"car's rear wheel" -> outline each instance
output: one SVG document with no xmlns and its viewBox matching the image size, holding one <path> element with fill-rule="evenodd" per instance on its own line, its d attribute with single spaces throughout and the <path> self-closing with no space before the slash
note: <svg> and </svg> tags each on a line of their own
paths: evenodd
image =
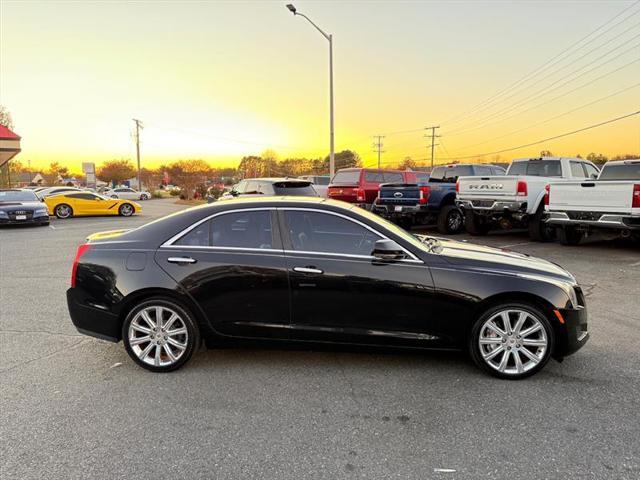
<svg viewBox="0 0 640 480">
<path fill-rule="evenodd" d="M 122 332 L 125 348 L 130 357 L 139 365 L 146 369 L 156 372 L 166 372 L 178 369 L 189 360 L 200 343 L 200 338 L 197 323 L 187 309 L 175 302 L 159 298 L 152 298 L 141 303 L 132 309 L 125 320 Z"/>
<path fill-rule="evenodd" d="M 120 216 L 128 217 L 134 214 L 134 207 L 130 204 L 129 203 L 125 203 L 120 206 L 118 211 Z"/>
<path fill-rule="evenodd" d="M 516 303 L 510 303 L 491 308 L 474 324 L 470 337 L 469 349 L 474 362 L 483 370 L 496 377 L 507 379 L 520 379 L 533 375 L 542 369 L 548 361 L 554 348 L 554 332 L 546 316 L 538 309 L 531 305 Z"/>
<path fill-rule="evenodd" d="M 572 226 L 565 226 L 561 227 L 558 227 L 556 231 L 559 240 L 562 245 L 570 246 L 574 246 L 579 244 L 582 239 L 584 235 L 581 231 Z"/>
<path fill-rule="evenodd" d="M 455 234 L 460 233 L 464 226 L 464 218 L 462 212 L 454 205 L 447 205 L 443 207 L 438 215 L 437 222 L 437 231 L 444 234 Z"/>
<path fill-rule="evenodd" d="M 529 236 L 533 241 L 546 242 L 553 240 L 555 236 L 555 232 L 553 227 L 548 226 L 544 219 L 544 207 L 540 207 L 542 208 L 530 219 L 528 224 Z"/>
<path fill-rule="evenodd" d="M 60 204 L 55 207 L 54 212 L 55 216 L 60 219 L 65 219 L 70 217 L 73 216 L 73 211 L 72 207 L 66 204 Z"/>
<path fill-rule="evenodd" d="M 140 196 L 140 200 L 143 201 L 148 200 L 149 198 L 149 196 L 145 194 L 141 194 Z"/>
<path fill-rule="evenodd" d="M 488 221 L 473 213 L 473 211 L 467 210 L 465 213 L 465 220 L 464 224 L 467 231 L 470 235 L 477 236 L 482 236 L 487 235 L 490 229 L 490 225 Z"/>
</svg>

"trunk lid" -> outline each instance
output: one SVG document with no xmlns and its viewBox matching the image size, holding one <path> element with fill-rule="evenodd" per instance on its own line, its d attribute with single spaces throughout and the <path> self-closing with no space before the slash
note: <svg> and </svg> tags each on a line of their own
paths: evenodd
<svg viewBox="0 0 640 480">
<path fill-rule="evenodd" d="M 517 192 L 517 182 L 522 177 L 514 176 L 490 176 L 486 177 L 461 177 L 458 179 L 459 185 L 459 191 L 458 193 L 460 197 L 466 196 L 489 197 L 515 196 Z"/>
<path fill-rule="evenodd" d="M 380 186 L 378 201 L 377 204 L 388 205 L 414 205 L 418 203 L 420 199 L 420 187 L 416 184 L 384 184 Z"/>
</svg>

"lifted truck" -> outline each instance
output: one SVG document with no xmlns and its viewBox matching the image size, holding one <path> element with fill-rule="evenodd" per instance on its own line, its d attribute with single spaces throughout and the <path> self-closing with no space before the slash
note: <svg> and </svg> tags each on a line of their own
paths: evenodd
<svg viewBox="0 0 640 480">
<path fill-rule="evenodd" d="M 547 190 L 546 198 L 547 224 L 556 228 L 558 238 L 563 245 L 576 245 L 594 230 L 603 230 L 616 233 L 623 237 L 633 236 L 640 239 L 640 159 L 635 160 L 614 161 L 604 164 L 597 181 L 551 183 Z"/>
<path fill-rule="evenodd" d="M 578 158 L 543 157 L 519 159 L 514 160 L 507 171 L 506 177 L 461 177 L 458 181 L 458 193 L 456 203 L 464 212 L 466 229 L 472 235 L 486 235 L 492 228 L 528 228 L 530 239 L 537 241 L 552 240 L 556 231 L 544 222 L 544 200 L 546 188 L 551 182 L 591 179 L 597 177 L 599 171 L 594 163 Z"/>
<path fill-rule="evenodd" d="M 455 205 L 456 191 L 456 182 L 459 176 L 504 175 L 505 170 L 501 167 L 491 165 L 457 164 L 435 167 L 430 175 L 416 171 L 417 183 L 391 183 L 381 185 L 378 196 L 373 205 L 372 211 L 406 228 L 416 225 L 436 224 L 439 232 L 446 234 L 457 234 L 464 228 L 464 219 L 462 213 Z"/>
</svg>

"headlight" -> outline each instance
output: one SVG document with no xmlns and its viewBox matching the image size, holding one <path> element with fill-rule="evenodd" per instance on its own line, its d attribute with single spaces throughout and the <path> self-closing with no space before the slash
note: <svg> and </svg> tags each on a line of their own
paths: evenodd
<svg viewBox="0 0 640 480">
<path fill-rule="evenodd" d="M 34 216 L 48 215 L 48 210 L 45 208 L 36 208 L 34 212 Z"/>
<path fill-rule="evenodd" d="M 0 211 L 0 218 L 9 218 L 7 213 L 4 211 Z"/>
</svg>

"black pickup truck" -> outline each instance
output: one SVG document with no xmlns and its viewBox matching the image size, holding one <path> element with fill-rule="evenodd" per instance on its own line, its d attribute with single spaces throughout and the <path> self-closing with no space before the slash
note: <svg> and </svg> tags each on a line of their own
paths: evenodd
<svg viewBox="0 0 640 480">
<path fill-rule="evenodd" d="M 492 165 L 462 164 L 453 164 L 435 167 L 429 176 L 422 172 L 417 172 L 417 183 L 396 183 L 382 184 L 377 198 L 372 207 L 372 211 L 406 228 L 416 225 L 436 224 L 440 233 L 449 234 L 459 233 L 464 227 L 464 218 L 461 211 L 455 205 L 457 178 L 463 176 L 479 176 L 504 175 L 506 170 L 501 167 Z"/>
</svg>

